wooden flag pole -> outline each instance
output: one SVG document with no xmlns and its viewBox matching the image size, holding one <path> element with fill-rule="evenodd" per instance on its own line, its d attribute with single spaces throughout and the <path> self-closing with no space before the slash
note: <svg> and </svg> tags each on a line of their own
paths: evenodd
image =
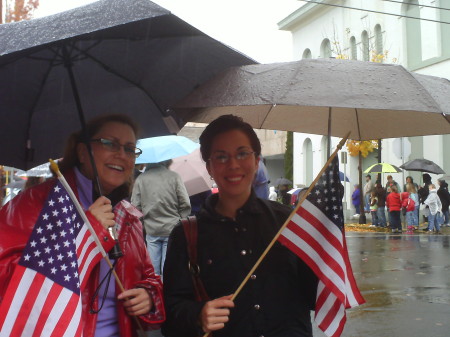
<svg viewBox="0 0 450 337">
<path fill-rule="evenodd" d="M 78 212 L 82 218 L 84 222 L 88 228 L 95 242 L 103 257 L 106 261 L 113 274 L 118 286 L 122 292 L 126 291 L 123 284 L 119 278 L 108 255 L 101 244 L 99 239 L 95 231 L 89 221 L 83 209 L 70 186 L 63 175 L 61 173 L 57 164 L 54 160 L 50 159 L 49 158 L 51 169 L 57 176 L 59 180 L 62 184 L 68 193 Z M 136 316 L 132 316 L 139 328 L 139 334 L 142 336 L 146 336 L 142 326 L 140 321 Z"/>
<path fill-rule="evenodd" d="M 261 255 L 237 289 L 232 295 L 231 300 L 234 301 L 249 279 L 254 272 L 268 253 L 269 251 L 276 242 L 281 233 L 289 223 L 294 215 L 297 211 L 316 184 L 326 169 L 337 154 L 338 152 L 343 146 L 347 140 L 351 132 L 348 132 L 346 136 L 340 141 L 335 150 L 328 159 L 327 161 L 307 190 L 306 193 L 303 194 L 294 210 L 291 213 L 280 229 Z M 202 336 L 207 337 L 210 333 L 209 331 Z"/>
</svg>

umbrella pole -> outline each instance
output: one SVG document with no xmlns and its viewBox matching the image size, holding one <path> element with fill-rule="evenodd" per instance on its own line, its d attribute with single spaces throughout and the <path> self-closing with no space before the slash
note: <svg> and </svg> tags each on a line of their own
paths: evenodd
<svg viewBox="0 0 450 337">
<path fill-rule="evenodd" d="M 331 107 L 329 107 L 328 125 L 327 143 L 327 160 L 330 156 L 331 150 Z"/>
<path fill-rule="evenodd" d="M 62 52 L 64 61 L 64 65 L 67 70 L 69 77 L 74 98 L 77 108 L 79 119 L 82 127 L 82 131 L 85 144 L 87 147 L 94 175 L 95 183 L 98 190 L 99 195 L 102 196 L 103 194 L 98 175 L 98 173 L 94 158 L 90 141 L 87 133 L 86 124 L 83 111 L 79 94 L 74 76 L 72 66 L 73 66 L 66 44 L 62 44 Z"/>
</svg>

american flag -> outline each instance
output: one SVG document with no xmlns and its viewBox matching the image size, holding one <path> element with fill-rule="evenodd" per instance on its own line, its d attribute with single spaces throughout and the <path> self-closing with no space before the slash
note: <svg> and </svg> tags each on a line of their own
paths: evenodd
<svg viewBox="0 0 450 337">
<path fill-rule="evenodd" d="M 37 221 L 19 262 L 15 269 L 2 303 L 0 309 L 0 336 L 82 336 L 82 322 L 81 318 L 82 306 L 80 292 L 85 286 L 91 270 L 101 258 L 101 254 L 94 241 L 87 227 L 83 222 L 67 192 L 63 186 L 58 180 L 44 204 Z"/>
<path fill-rule="evenodd" d="M 346 321 L 346 314 L 345 309 L 359 305 L 365 302 L 358 289 L 353 274 L 348 256 L 345 238 L 341 191 L 342 187 L 339 177 L 338 160 L 336 156 L 327 168 L 302 204 L 298 209 L 280 235 L 278 240 L 286 246 L 303 260 L 315 273 L 319 279 L 317 291 L 315 314 L 315 320 L 321 330 L 328 336 L 337 337 L 341 335 Z"/>
</svg>

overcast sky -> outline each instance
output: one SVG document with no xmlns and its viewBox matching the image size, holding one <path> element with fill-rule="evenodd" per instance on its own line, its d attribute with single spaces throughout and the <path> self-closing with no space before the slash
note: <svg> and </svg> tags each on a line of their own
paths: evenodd
<svg viewBox="0 0 450 337">
<path fill-rule="evenodd" d="M 244 53 L 262 63 L 292 61 L 292 42 L 290 33 L 278 30 L 277 23 L 305 3 L 297 0 L 155 0 L 154 2 L 166 8 L 179 17 L 216 39 Z M 35 12 L 35 17 L 44 16 L 93 2 L 93 0 L 40 0 L 39 9 Z"/>
</svg>

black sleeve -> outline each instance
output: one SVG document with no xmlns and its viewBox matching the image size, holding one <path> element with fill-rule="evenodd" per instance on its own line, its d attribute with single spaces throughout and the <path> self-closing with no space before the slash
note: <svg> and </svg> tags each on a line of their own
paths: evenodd
<svg viewBox="0 0 450 337">
<path fill-rule="evenodd" d="M 185 238 L 182 226 L 179 224 L 174 229 L 171 234 L 169 239 L 163 275 L 164 285 L 164 298 L 166 313 L 166 320 L 161 329 L 165 337 L 194 337 L 204 335 L 198 322 L 198 318 L 204 303 L 195 301 L 193 284 L 191 278 L 188 268 L 188 257 Z"/>
</svg>

